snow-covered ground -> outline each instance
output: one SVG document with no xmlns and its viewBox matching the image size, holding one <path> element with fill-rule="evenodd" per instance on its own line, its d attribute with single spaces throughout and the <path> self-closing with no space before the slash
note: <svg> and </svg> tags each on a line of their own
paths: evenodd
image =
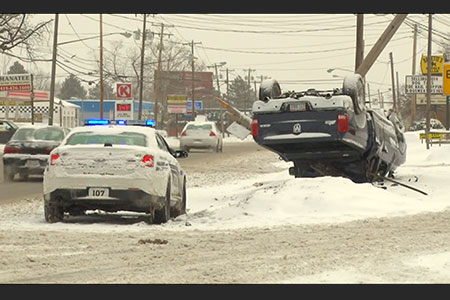
<svg viewBox="0 0 450 300">
<path fill-rule="evenodd" d="M 188 215 L 179 217 L 188 219 L 191 227 L 184 226 L 184 222 L 174 221 L 164 225 L 164 229 L 183 230 L 200 229 L 204 230 L 231 229 L 243 227 L 264 227 L 291 224 L 295 225 L 302 224 L 334 223 L 345 222 L 359 219 L 414 214 L 427 211 L 438 211 L 450 208 L 450 200 L 448 196 L 448 178 L 450 178 L 450 145 L 433 145 L 428 151 L 419 138 L 419 132 L 407 132 L 406 137 L 408 146 L 406 163 L 396 170 L 396 179 L 428 193 L 428 196 L 400 186 L 392 186 L 392 183 L 386 182 L 387 190 L 376 187 L 369 183 L 356 184 L 348 179 L 337 177 L 307 178 L 295 178 L 289 175 L 287 171 L 291 163 L 280 161 L 275 164 L 285 170 L 275 173 L 260 175 L 250 179 L 225 182 L 220 185 L 207 184 L 188 188 Z M 41 211 L 34 213 L 30 212 L 36 219 L 22 218 L 12 226 L 35 226 L 35 222 L 42 222 Z M 223 143 L 254 142 L 250 136 L 244 140 L 232 137 L 225 138 Z M 173 148 L 178 148 L 178 139 L 169 136 L 168 141 Z M 68 226 L 64 224 L 51 224 L 51 229 Z M 6 224 L 0 220 L 0 227 L 9 226 L 11 219 Z M 98 225 L 97 229 L 101 230 L 102 225 Z M 135 225 L 137 230 L 141 226 Z M 110 226 L 105 226 L 106 231 Z"/>
<path fill-rule="evenodd" d="M 264 228 L 290 225 L 313 224 L 333 224 L 363 219 L 410 215 L 426 212 L 444 211 L 450 208 L 449 188 L 448 184 L 450 176 L 450 145 L 433 145 L 428 151 L 419 138 L 419 132 L 406 132 L 406 137 L 408 146 L 406 163 L 397 169 L 395 176 L 397 180 L 424 191 L 427 195 L 387 182 L 387 189 L 382 189 L 371 184 L 356 184 L 347 179 L 338 177 L 306 178 L 295 178 L 289 175 L 287 170 L 292 164 L 281 161 L 274 163 L 284 171 L 256 176 L 252 179 L 229 181 L 219 185 L 204 184 L 189 187 L 187 191 L 188 200 L 187 214 L 160 226 L 156 226 L 153 230 L 185 231 L 200 230 L 204 231 L 236 229 L 254 227 Z M 4 229 L 34 229 L 38 226 L 42 230 L 113 232 L 132 232 L 148 230 L 148 225 L 143 222 L 125 225 L 106 224 L 102 223 L 85 225 L 67 223 L 45 224 L 42 213 L 42 205 L 33 200 L 1 209 L 1 214 L 8 217 L 0 217 L 0 227 Z M 362 282 L 375 280 L 366 274 L 359 274 L 350 268 L 307 277 L 295 278 L 284 282 Z M 414 257 L 404 262 L 412 266 L 424 267 L 450 277 L 450 252 Z M 233 137 L 225 138 L 223 143 L 246 142 L 254 142 L 251 136 L 243 141 Z M 179 147 L 177 138 L 167 138 L 169 144 L 175 148 Z"/>
</svg>

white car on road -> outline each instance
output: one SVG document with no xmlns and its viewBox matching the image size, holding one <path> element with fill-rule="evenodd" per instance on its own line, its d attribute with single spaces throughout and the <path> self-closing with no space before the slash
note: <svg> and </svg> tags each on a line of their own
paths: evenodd
<svg viewBox="0 0 450 300">
<path fill-rule="evenodd" d="M 186 176 L 177 159 L 189 155 L 184 151 L 171 149 L 163 137 L 152 127 L 110 124 L 114 121 L 94 122 L 106 125 L 85 126 L 74 128 L 61 144 L 50 153 L 49 163 L 44 173 L 43 184 L 45 220 L 50 223 L 62 221 L 65 213 L 76 215 L 84 213 L 89 210 L 101 210 L 109 212 L 126 211 L 145 213 L 149 223 L 165 223 L 170 219 L 186 212 Z"/>
<path fill-rule="evenodd" d="M 184 127 L 181 133 L 180 140 L 180 148 L 186 151 L 188 151 L 193 148 L 200 149 L 211 149 L 216 152 L 222 152 L 223 146 L 223 139 L 221 134 L 216 125 L 214 121 L 189 121 Z"/>
</svg>

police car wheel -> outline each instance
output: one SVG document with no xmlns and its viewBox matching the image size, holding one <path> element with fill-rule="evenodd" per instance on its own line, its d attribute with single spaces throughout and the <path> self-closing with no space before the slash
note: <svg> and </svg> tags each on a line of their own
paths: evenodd
<svg viewBox="0 0 450 300">
<path fill-rule="evenodd" d="M 170 188 L 171 186 L 170 179 L 166 190 L 165 202 L 163 207 L 155 210 L 155 223 L 159 224 L 166 223 L 170 218 L 170 198 L 171 190 Z"/>
</svg>

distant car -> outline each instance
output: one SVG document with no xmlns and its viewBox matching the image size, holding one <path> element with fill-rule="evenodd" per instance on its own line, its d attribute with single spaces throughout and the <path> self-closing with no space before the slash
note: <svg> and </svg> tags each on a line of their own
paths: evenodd
<svg viewBox="0 0 450 300">
<path fill-rule="evenodd" d="M 180 140 L 180 148 L 186 151 L 189 151 L 194 148 L 199 149 L 211 149 L 216 152 L 222 152 L 223 148 L 223 141 L 222 136 L 215 123 L 211 121 L 189 121 L 184 127 L 181 133 Z"/>
<path fill-rule="evenodd" d="M 3 158 L 4 181 L 12 181 L 17 173 L 22 179 L 27 179 L 29 175 L 42 175 L 49 159 L 49 154 L 65 137 L 69 133 L 69 129 L 57 126 L 39 125 L 23 125 L 17 129 L 9 141 L 5 144 Z"/>
<path fill-rule="evenodd" d="M 0 120 L 0 144 L 5 144 L 7 143 L 18 128 L 18 127 L 13 121 L 7 120 Z"/>
<path fill-rule="evenodd" d="M 110 124 L 106 119 L 105 125 L 85 126 L 74 128 L 61 145 L 51 152 L 50 162 L 45 171 L 43 180 L 44 208 L 45 220 L 50 223 L 62 221 L 65 213 L 76 215 L 83 214 L 89 210 L 101 210 L 109 212 L 132 211 L 146 214 L 147 223 L 165 223 L 172 217 L 176 217 L 186 212 L 186 176 L 177 159 L 188 156 L 187 152 L 180 150 L 175 151 L 169 147 L 164 138 L 152 127 Z"/>
</svg>

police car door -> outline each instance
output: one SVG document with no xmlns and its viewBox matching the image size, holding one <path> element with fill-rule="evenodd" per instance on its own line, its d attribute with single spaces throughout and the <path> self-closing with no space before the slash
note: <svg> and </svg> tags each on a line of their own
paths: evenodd
<svg viewBox="0 0 450 300">
<path fill-rule="evenodd" d="M 180 172 L 179 164 L 175 157 L 172 154 L 169 147 L 164 139 L 164 138 L 161 137 L 159 133 L 155 132 L 156 140 L 157 138 L 158 147 L 162 150 L 164 154 L 164 158 L 168 163 L 170 168 L 171 174 L 171 195 L 176 195 L 180 194 L 180 180 L 179 176 Z"/>
</svg>

